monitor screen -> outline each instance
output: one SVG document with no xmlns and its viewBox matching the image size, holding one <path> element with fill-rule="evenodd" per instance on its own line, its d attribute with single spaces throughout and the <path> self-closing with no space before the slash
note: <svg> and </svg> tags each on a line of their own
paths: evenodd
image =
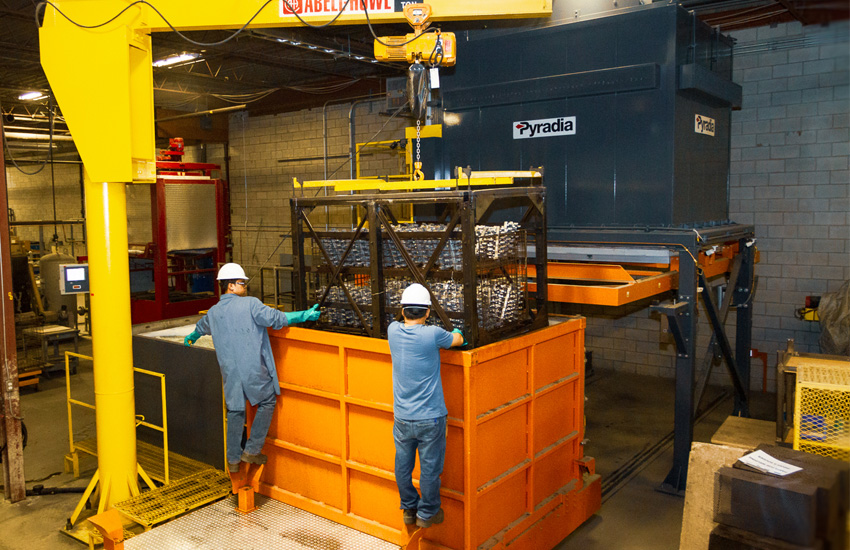
<svg viewBox="0 0 850 550">
<path fill-rule="evenodd" d="M 66 267 L 65 272 L 66 280 L 70 282 L 73 281 L 84 281 L 86 278 L 86 269 L 83 267 Z"/>
<path fill-rule="evenodd" d="M 64 295 L 85 293 L 89 291 L 89 283 L 88 264 L 65 264 L 59 266 L 60 270 L 60 293 Z"/>
</svg>

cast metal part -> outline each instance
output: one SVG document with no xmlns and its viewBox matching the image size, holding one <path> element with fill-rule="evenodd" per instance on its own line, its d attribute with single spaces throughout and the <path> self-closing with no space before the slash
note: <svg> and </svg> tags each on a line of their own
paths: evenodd
<svg viewBox="0 0 850 550">
<path fill-rule="evenodd" d="M 476 290 L 477 308 L 481 327 L 495 329 L 522 319 L 526 304 L 524 283 L 521 279 L 525 269 L 512 269 L 509 274 L 501 273 L 495 276 L 482 273 Z M 509 221 L 497 226 L 479 225 L 475 227 L 475 255 L 480 260 L 506 261 L 516 266 L 524 266 L 525 258 L 521 255 L 525 248 L 518 245 L 526 240 L 519 223 Z M 346 308 L 346 299 L 341 286 L 335 285 L 328 290 L 326 286 L 318 287 L 314 299 L 318 301 L 327 293 L 325 313 L 321 319 L 323 325 L 359 328 L 360 324 L 354 312 Z M 428 281 L 433 297 L 446 311 L 450 317 L 457 319 L 454 324 L 464 330 L 462 320 L 464 308 L 463 285 L 461 281 L 432 279 Z M 435 264 L 439 269 L 463 270 L 461 239 L 448 239 Z M 403 241 L 409 255 L 418 265 L 425 266 L 441 239 L 408 239 Z M 415 281 L 408 277 L 387 277 L 384 282 L 387 307 L 398 308 L 401 292 Z M 392 225 L 393 230 L 400 234 L 444 233 L 448 229 L 446 224 L 411 223 Z M 344 267 L 364 267 L 370 264 L 368 241 L 358 240 L 345 260 Z M 359 307 L 367 311 L 372 303 L 371 288 L 350 280 L 349 292 Z M 387 242 L 383 249 L 383 266 L 387 268 L 405 268 L 405 260 L 395 243 Z M 335 265 L 339 264 L 349 241 L 345 239 L 326 238 L 323 243 Z M 436 316 L 429 318 L 429 324 L 444 326 L 440 319 Z M 364 318 L 370 326 L 373 316 L 364 310 Z"/>
<path fill-rule="evenodd" d="M 125 542 L 126 550 L 173 550 L 177 548 L 185 548 L 219 550 L 241 550 L 247 547 L 286 550 L 398 550 L 398 546 L 277 501 L 257 496 L 258 508 L 249 514 L 243 514 L 237 511 L 234 503 L 236 497 L 231 497 L 186 515 Z"/>
</svg>

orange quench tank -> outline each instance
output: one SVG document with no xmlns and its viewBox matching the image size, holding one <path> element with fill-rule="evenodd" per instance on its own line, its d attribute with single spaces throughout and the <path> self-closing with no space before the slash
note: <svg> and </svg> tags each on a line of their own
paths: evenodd
<svg viewBox="0 0 850 550">
<path fill-rule="evenodd" d="M 583 456 L 584 418 L 584 348 L 585 318 L 572 318 L 561 323 L 469 351 L 442 351 L 442 376 L 449 418 L 447 449 L 441 490 L 445 522 L 427 529 L 419 548 L 464 550 L 500 548 L 544 550 L 552 548 L 600 507 L 600 484 L 592 458 Z M 402 546 L 407 540 L 393 473 L 394 458 L 391 365 L 388 343 L 384 340 L 294 327 L 270 332 L 282 391 L 264 450 L 269 458 L 261 479 L 260 493 Z"/>
</svg>

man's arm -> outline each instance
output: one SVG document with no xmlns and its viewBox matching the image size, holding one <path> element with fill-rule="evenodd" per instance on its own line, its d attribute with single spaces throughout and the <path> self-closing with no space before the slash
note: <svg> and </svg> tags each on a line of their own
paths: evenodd
<svg viewBox="0 0 850 550">
<path fill-rule="evenodd" d="M 462 332 L 456 328 L 450 332 L 440 327 L 430 326 L 431 330 L 433 330 L 434 342 L 438 348 L 447 349 L 454 347 L 461 346 L 467 343 L 464 338 Z"/>
<path fill-rule="evenodd" d="M 281 329 L 289 324 L 285 313 L 271 307 L 265 305 L 259 300 L 254 297 L 251 301 L 251 314 L 253 319 L 256 324 L 265 327 L 270 327 L 274 329 Z"/>
<path fill-rule="evenodd" d="M 188 335 L 184 338 L 184 345 L 188 347 L 192 345 L 202 336 L 206 334 L 210 334 L 209 327 L 209 322 L 205 314 L 197 323 L 193 332 Z"/>
<path fill-rule="evenodd" d="M 452 335 L 453 339 L 450 347 L 456 347 L 468 344 L 467 343 L 463 334 L 458 328 L 452 329 Z"/>
</svg>

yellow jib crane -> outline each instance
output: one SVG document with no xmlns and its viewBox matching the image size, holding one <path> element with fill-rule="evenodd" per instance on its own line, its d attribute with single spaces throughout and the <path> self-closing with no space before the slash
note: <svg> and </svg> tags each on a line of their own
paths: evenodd
<svg viewBox="0 0 850 550">
<path fill-rule="evenodd" d="M 96 482 L 100 484 L 99 512 L 138 493 L 131 335 L 130 299 L 125 184 L 132 183 L 155 183 L 155 146 L 151 32 L 226 29 L 286 27 L 333 22 L 339 25 L 410 22 L 416 32 L 405 37 L 385 37 L 375 53 L 384 60 L 418 62 L 436 50 L 438 31 L 422 37 L 430 21 L 548 17 L 552 12 L 552 0 L 433 0 L 428 4 L 408 4 L 404 11 L 396 11 L 391 0 L 355 0 L 328 2 L 299 2 L 292 0 L 183 0 L 176 2 L 104 0 L 54 0 L 37 5 L 43 12 L 43 22 L 39 31 L 41 62 L 84 164 L 90 276 L 98 455 L 98 470 L 84 498 L 88 497 Z M 456 43 L 445 32 L 441 44 L 446 63 L 455 55 Z"/>
</svg>

